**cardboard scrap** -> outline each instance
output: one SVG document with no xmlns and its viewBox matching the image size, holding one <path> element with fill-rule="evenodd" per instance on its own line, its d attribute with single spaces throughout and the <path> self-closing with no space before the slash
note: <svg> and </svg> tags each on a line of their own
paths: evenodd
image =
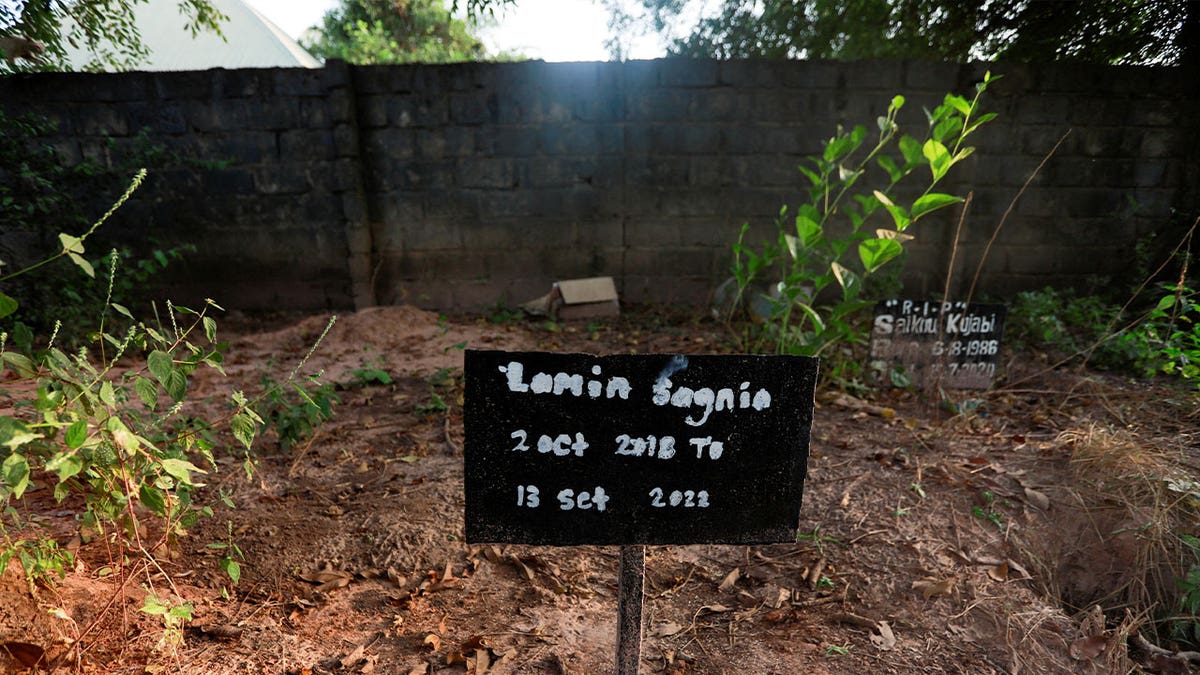
<svg viewBox="0 0 1200 675">
<path fill-rule="evenodd" d="M 594 277 L 585 279 L 562 280 L 555 282 L 550 292 L 545 295 L 521 305 L 522 309 L 534 316 L 549 316 L 555 320 L 570 320 L 619 316 L 619 297 L 612 277 Z"/>
</svg>

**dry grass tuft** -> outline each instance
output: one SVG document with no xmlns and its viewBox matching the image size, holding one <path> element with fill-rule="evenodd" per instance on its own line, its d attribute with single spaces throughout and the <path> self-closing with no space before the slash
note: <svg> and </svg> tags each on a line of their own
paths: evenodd
<svg viewBox="0 0 1200 675">
<path fill-rule="evenodd" d="M 1182 453 L 1163 451 L 1125 430 L 1096 425 L 1062 433 L 1058 440 L 1071 451 L 1073 486 L 1059 503 L 1055 516 L 1061 536 L 1026 542 L 1028 558 L 1040 570 L 1034 575 L 1045 581 L 1045 591 L 1060 600 L 1065 608 L 1081 611 L 1097 604 L 1127 635 L 1150 617 L 1158 617 L 1158 638 L 1190 639 L 1198 620 L 1196 616 L 1180 611 L 1180 580 L 1186 580 L 1200 553 L 1187 545 L 1187 538 L 1200 532 L 1200 484 L 1185 468 Z"/>
</svg>

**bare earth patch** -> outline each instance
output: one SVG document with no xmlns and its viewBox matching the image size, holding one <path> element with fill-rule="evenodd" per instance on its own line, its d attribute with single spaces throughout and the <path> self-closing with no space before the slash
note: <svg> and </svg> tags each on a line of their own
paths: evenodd
<svg viewBox="0 0 1200 675">
<path fill-rule="evenodd" d="M 162 560 L 154 590 L 194 603 L 195 616 L 177 645 L 163 644 L 163 622 L 139 611 L 146 591 L 140 577 L 120 586 L 101 537 L 80 546 L 78 565 L 58 589 L 29 590 L 15 563 L 0 580 L 0 643 L 24 643 L 58 659 L 98 616 L 82 656 L 55 664 L 88 672 L 284 673 L 600 673 L 615 668 L 617 548 L 470 545 L 463 541 L 461 347 L 613 353 L 722 353 L 733 349 L 725 327 L 643 309 L 618 321 L 592 325 L 494 324 L 467 316 L 448 320 L 410 307 L 387 307 L 341 317 L 305 368 L 341 384 L 335 418 L 285 453 L 268 436 L 251 479 L 233 452 L 208 477 L 203 498 L 217 510 Z M 1113 447 L 1147 447 L 1183 471 L 1199 452 L 1195 400 L 1120 378 L 1055 371 L 992 393 L 952 392 L 949 409 L 909 392 L 878 392 L 871 401 L 819 393 L 798 541 L 770 546 L 672 546 L 647 549 L 643 673 L 973 673 L 1124 672 L 1148 659 L 1125 644 L 1139 617 L 1095 616 L 1090 606 L 1118 607 L 1147 589 L 1129 573 L 1148 553 L 1138 528 L 1155 517 L 1137 510 L 1135 496 L 1113 501 L 1107 513 L 1084 509 L 1106 495 L 1092 464 L 1078 462 L 1086 450 L 1111 473 L 1129 464 Z M 263 371 L 286 377 L 326 327 L 326 317 L 310 317 L 266 332 L 233 323 L 227 381 L 214 372 L 196 379 L 200 395 L 240 387 L 253 394 Z M 54 505 L 44 486 L 34 501 L 65 546 L 74 534 L 69 505 Z M 220 552 L 205 545 L 231 538 L 246 555 L 236 588 L 216 565 Z M 364 364 L 389 371 L 392 384 L 351 384 Z M 1037 370 L 1035 360 L 1020 354 L 1007 365 L 1010 383 Z M 21 671 L 21 655 L 0 652 L 0 672 Z M 235 508 L 220 504 L 217 491 L 229 492 Z"/>
</svg>

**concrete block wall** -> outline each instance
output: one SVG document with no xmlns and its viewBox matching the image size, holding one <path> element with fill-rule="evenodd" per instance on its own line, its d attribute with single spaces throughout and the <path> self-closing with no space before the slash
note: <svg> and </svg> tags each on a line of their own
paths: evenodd
<svg viewBox="0 0 1200 675">
<path fill-rule="evenodd" d="M 921 108 L 936 106 L 947 91 L 970 95 L 985 66 L 911 62 L 803 62 L 662 60 L 619 63 L 519 63 L 430 66 L 351 66 L 335 61 L 321 70 L 257 70 L 148 74 L 12 76 L 0 79 L 0 105 L 9 112 L 38 111 L 63 121 L 51 143 L 67 157 L 107 160 L 112 147 L 149 140 L 172 151 L 123 219 L 113 224 L 117 235 L 197 244 L 176 283 L 183 296 L 212 297 L 231 307 L 319 309 L 405 302 L 443 310 L 524 301 L 544 292 L 553 279 L 610 274 L 627 300 L 702 303 L 728 272 L 731 245 L 746 222 L 756 237 L 770 236 L 781 204 L 797 204 L 805 181 L 796 169 L 839 125 L 873 127 L 895 93 L 908 97 L 900 126 L 919 138 L 926 128 Z M 998 297 L 1046 284 L 1087 286 L 1089 276 L 1128 274 L 1134 246 L 1155 236 L 1167 249 L 1200 209 L 1200 125 L 1194 116 L 1197 82 L 1175 69 L 992 64 L 991 71 L 1005 75 L 986 94 L 983 107 L 1000 115 L 973 139 L 978 149 L 938 189 L 974 196 L 957 250 L 953 290 L 964 293 L 986 248 L 978 291 Z M 910 295 L 941 294 L 959 215 L 948 209 L 918 223 L 904 278 Z M 1022 186 L 1043 159 L 1045 163 L 995 232 Z"/>
</svg>

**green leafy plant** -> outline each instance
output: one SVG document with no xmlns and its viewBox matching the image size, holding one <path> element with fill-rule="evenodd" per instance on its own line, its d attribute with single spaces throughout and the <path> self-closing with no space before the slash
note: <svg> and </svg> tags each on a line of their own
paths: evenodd
<svg viewBox="0 0 1200 675">
<path fill-rule="evenodd" d="M 419 404 L 414 408 L 419 414 L 428 415 L 449 411 L 450 406 L 446 399 L 458 385 L 458 378 L 453 370 L 449 368 L 439 368 L 424 379 L 429 387 L 427 402 Z"/>
<path fill-rule="evenodd" d="M 833 537 L 825 536 L 820 533 L 820 526 L 816 525 L 811 533 L 798 533 L 796 537 L 797 541 L 810 541 L 816 546 L 820 555 L 824 556 L 825 552 L 824 545 L 830 543 L 844 546 L 844 543 Z"/>
<path fill-rule="evenodd" d="M 222 555 L 219 561 L 220 567 L 235 585 L 240 582 L 241 570 L 239 559 L 244 561 L 245 557 L 242 551 L 233 540 L 232 522 L 227 522 L 228 535 L 226 540 L 222 542 L 213 542 L 206 545 L 206 549 L 221 551 Z M 227 505 L 231 505 L 226 498 Z"/>
<path fill-rule="evenodd" d="M 825 651 L 825 655 L 830 657 L 835 656 L 844 656 L 850 653 L 850 646 L 831 645 L 826 645 Z"/>
<path fill-rule="evenodd" d="M 293 376 L 285 382 L 278 382 L 268 373 L 263 373 L 261 380 L 263 392 L 254 408 L 260 417 L 254 421 L 275 432 L 282 448 L 286 451 L 310 437 L 323 424 L 333 417 L 334 405 L 340 403 L 340 399 L 334 392 L 334 385 L 321 379 L 320 374 L 298 379 Z"/>
<path fill-rule="evenodd" d="M 373 360 L 365 362 L 361 368 L 350 370 L 351 379 L 350 386 L 364 387 L 378 385 L 387 385 L 392 384 L 394 380 L 388 372 L 382 368 L 382 364 Z"/>
<path fill-rule="evenodd" d="M 96 329 L 81 346 L 68 350 L 60 345 L 57 326 L 45 340 L 37 340 L 28 327 L 16 326 L 10 346 L 8 333 L 0 330 L 0 369 L 6 370 L 5 412 L 0 419 L 0 568 L 15 558 L 20 562 L 31 585 L 50 584 L 73 565 L 72 556 L 20 515 L 31 508 L 25 500 L 35 480 L 53 486 L 52 497 L 78 511 L 82 540 L 103 539 L 110 558 L 100 575 L 120 578 L 119 595 L 130 578 L 142 576 L 148 591 L 142 612 L 163 618 L 162 649 L 173 649 L 182 643 L 182 627 L 193 615 L 190 603 L 177 602 L 154 588 L 164 576 L 156 558 L 213 509 L 195 501 L 202 476 L 217 465 L 213 453 L 222 447 L 216 430 L 227 423 L 235 441 L 244 447 L 246 472 L 253 470 L 250 451 L 265 421 L 256 409 L 267 395 L 293 383 L 321 339 L 285 380 L 252 401 L 239 391 L 229 393 L 230 409 L 224 416 L 207 417 L 203 402 L 189 398 L 191 376 L 201 368 L 223 371 L 225 344 L 217 341 L 217 324 L 210 314 L 222 308 L 210 299 L 198 310 L 167 303 L 153 306 L 154 321 L 138 321 L 131 310 L 113 299 L 120 257 L 115 253 L 108 258 L 108 275 Z M 58 234 L 59 250 L 43 260 L 0 277 L 6 283 L 63 259 L 71 262 L 90 278 L 97 276 L 95 266 L 85 257 L 87 239 L 133 194 L 146 175 L 142 169 L 114 205 L 80 235 Z M 242 552 L 230 537 L 217 545 L 223 552 L 219 566 L 235 583 L 240 579 Z M 6 285 L 0 295 L 0 317 L 16 315 L 23 308 Z M 329 413 L 303 387 L 294 387 L 310 405 Z"/>
<path fill-rule="evenodd" d="M 748 307 L 764 321 L 747 325 L 743 346 L 746 350 L 808 355 L 827 355 L 832 346 L 864 344 L 869 328 L 855 317 L 874 302 L 865 291 L 866 281 L 904 253 L 904 245 L 914 237 L 907 231 L 913 224 L 934 211 L 963 201 L 960 197 L 933 191 L 954 165 L 971 155 L 974 148 L 965 144 L 968 137 L 996 116 L 992 113 L 981 114 L 978 101 L 994 78 L 989 72 L 977 86 L 972 100 L 948 93 L 939 107 L 927 112 L 929 130 L 923 142 L 900 132 L 896 119 L 906 99 L 896 95 L 877 122 L 878 133 L 873 144 L 867 146 L 868 130 L 861 125 L 847 131 L 842 127 L 800 171 L 808 182 L 807 201 L 793 209 L 784 205 L 776 222 L 776 238 L 756 246 L 749 241 L 750 226 L 745 224 L 733 248 L 733 277 L 737 285 L 732 310 Z M 901 182 L 918 171 L 927 172 L 923 191 L 910 202 L 899 197 Z M 869 227 L 876 212 L 890 218 L 890 227 Z"/>
<path fill-rule="evenodd" d="M 1000 530 L 1004 530 L 1003 519 L 1003 514 L 995 510 L 995 497 L 993 493 L 989 491 L 982 491 L 979 496 L 982 504 L 978 504 L 972 507 L 972 515 L 977 518 L 990 522 Z"/>
<path fill-rule="evenodd" d="M 1137 355 L 1137 364 L 1146 375 L 1165 374 L 1191 380 L 1200 388 L 1200 294 L 1183 283 L 1182 279 L 1178 284 L 1164 286 L 1162 296 L 1144 320 L 1117 336 L 1116 343 Z"/>
<path fill-rule="evenodd" d="M 183 645 L 183 626 L 193 618 L 194 607 L 191 602 L 182 602 L 174 605 L 169 599 L 161 598 L 157 593 L 150 591 L 146 596 L 141 611 L 149 615 L 161 617 L 164 626 L 164 630 L 156 647 L 161 651 L 173 651 Z"/>
</svg>

